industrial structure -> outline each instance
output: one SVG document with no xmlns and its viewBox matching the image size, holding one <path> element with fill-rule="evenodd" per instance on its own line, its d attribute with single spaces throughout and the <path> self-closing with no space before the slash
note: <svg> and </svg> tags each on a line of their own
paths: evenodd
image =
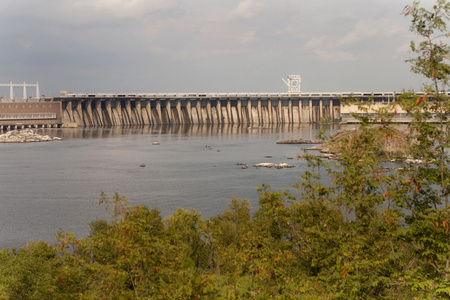
<svg viewBox="0 0 450 300">
<path fill-rule="evenodd" d="M 65 124 L 72 126 L 109 126 L 154 125 L 231 124 L 253 126 L 311 123 L 340 120 L 350 120 L 354 108 L 342 108 L 341 99 L 353 97 L 363 101 L 372 100 L 376 103 L 389 103 L 396 100 L 397 94 L 393 92 L 365 93 L 348 92 L 330 93 L 302 93 L 300 88 L 301 80 L 300 75 L 289 75 L 284 81 L 288 87 L 288 91 L 284 93 L 70 93 L 62 90 L 59 97 L 39 97 L 39 84 L 0 84 L 0 87 L 10 87 L 9 97 L 0 98 L 0 127 L 7 128 L 34 127 L 59 127 Z M 29 97 L 28 88 L 34 88 L 34 97 Z M 19 96 L 14 88 L 23 90 Z"/>
<path fill-rule="evenodd" d="M 41 98 L 39 89 L 39 85 L 37 81 L 36 84 L 28 84 L 24 82 L 22 85 L 22 83 L 18 84 L 11 82 L 8 84 L 0 84 L 0 88 L 9 88 L 9 95 L 7 98 L 6 96 L 0 97 L 1 102 L 10 101 L 16 101 L 14 100 L 20 101 L 37 100 Z M 29 93 L 28 89 L 32 88 L 32 93 Z M 20 88 L 17 92 L 15 88 Z"/>
<path fill-rule="evenodd" d="M 286 81 L 283 77 L 282 79 L 288 87 L 288 93 L 300 93 L 301 91 L 301 86 L 300 88 L 301 83 L 301 79 L 300 75 L 288 75 L 287 79 Z"/>
</svg>

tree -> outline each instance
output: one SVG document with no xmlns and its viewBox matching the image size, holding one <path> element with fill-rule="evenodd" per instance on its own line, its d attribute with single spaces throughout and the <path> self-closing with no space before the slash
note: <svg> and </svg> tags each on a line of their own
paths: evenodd
<svg viewBox="0 0 450 300">
<path fill-rule="evenodd" d="M 450 270 L 450 238 L 448 230 L 449 216 L 450 170 L 450 124 L 448 118 L 450 111 L 450 100 L 445 92 L 449 88 L 450 70 L 450 47 L 446 44 L 446 40 L 450 35 L 447 31 L 447 22 L 450 18 L 450 4 L 445 0 L 437 0 L 430 10 L 420 7 L 418 1 L 405 8 L 404 14 L 412 18 L 411 31 L 421 39 L 418 44 L 411 42 L 411 50 L 417 56 L 409 60 L 412 65 L 412 71 L 424 76 L 431 82 L 424 85 L 425 93 L 421 96 L 406 93 L 400 100 L 400 105 L 414 118 L 410 124 L 410 132 L 411 140 L 414 146 L 414 155 L 419 156 L 424 160 L 424 164 L 415 166 L 405 166 L 403 175 L 407 178 L 409 196 L 405 198 L 405 207 L 411 208 L 411 217 L 407 219 L 410 228 L 409 237 L 413 242 L 418 257 L 422 259 L 423 264 L 418 266 L 411 276 L 415 282 L 410 284 L 416 288 L 425 290 L 439 296 L 450 297 L 450 286 L 447 282 Z"/>
</svg>

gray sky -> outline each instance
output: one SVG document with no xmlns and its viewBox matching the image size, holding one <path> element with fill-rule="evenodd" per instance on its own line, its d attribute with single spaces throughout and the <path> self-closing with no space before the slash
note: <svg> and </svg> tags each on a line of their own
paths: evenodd
<svg viewBox="0 0 450 300">
<path fill-rule="evenodd" d="M 32 83 L 39 82 L 41 93 L 50 96 L 59 95 L 60 89 L 73 92 L 284 92 L 288 89 L 281 79 L 291 75 L 302 75 L 302 92 L 339 92 L 420 90 L 424 79 L 410 72 L 410 65 L 404 61 L 410 57 L 409 42 L 416 37 L 409 31 L 410 19 L 401 15 L 404 6 L 413 2 L 400 0 L 140 0 L 0 0 L 0 83 Z M 422 2 L 425 7 L 434 1 L 427 0 Z"/>
</svg>

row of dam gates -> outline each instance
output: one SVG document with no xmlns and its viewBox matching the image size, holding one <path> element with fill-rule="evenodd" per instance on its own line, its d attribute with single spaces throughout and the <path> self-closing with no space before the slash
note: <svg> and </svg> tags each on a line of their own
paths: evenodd
<svg viewBox="0 0 450 300">
<path fill-rule="evenodd" d="M 345 121 L 357 109 L 341 105 L 341 100 L 350 97 L 354 97 L 363 101 L 371 100 L 382 105 L 394 101 L 396 97 L 396 93 L 304 93 L 294 94 L 290 93 L 282 94 L 186 94 L 72 94 L 62 93 L 60 97 L 32 99 L 5 99 L 0 100 L 0 127 L 7 129 L 27 127 L 94 126 L 172 125 L 221 125 L 226 124 L 255 126 L 288 124 L 313 123 L 328 121 L 341 120 Z"/>
<path fill-rule="evenodd" d="M 311 123 L 341 119 L 341 98 L 353 96 L 362 99 L 373 99 L 377 102 L 389 102 L 395 99 L 395 93 L 349 93 L 279 94 L 140 94 L 72 94 L 62 93 L 60 97 L 56 97 L 51 100 L 62 103 L 62 123 L 70 123 L 79 126 L 117 126 L 140 125 L 160 125 L 219 124 L 230 124 L 260 126 L 265 125 Z"/>
</svg>

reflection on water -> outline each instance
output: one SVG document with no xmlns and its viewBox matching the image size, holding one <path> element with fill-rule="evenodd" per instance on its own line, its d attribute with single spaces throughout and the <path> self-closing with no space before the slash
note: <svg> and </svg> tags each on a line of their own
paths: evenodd
<svg viewBox="0 0 450 300">
<path fill-rule="evenodd" d="M 316 139 L 315 132 L 320 126 L 316 124 L 298 124 L 294 125 L 290 124 L 256 127 L 226 124 L 224 125 L 166 125 L 144 126 L 133 126 L 93 127 L 71 128 L 60 129 L 48 128 L 38 130 L 50 135 L 66 138 L 105 138 L 128 134 L 144 134 L 157 136 L 160 135 L 170 135 L 174 137 L 216 136 L 227 135 L 237 135 L 246 134 L 257 135 L 275 133 L 299 133 L 297 137 L 307 139 Z M 324 125 L 327 129 L 336 130 L 342 125 L 334 124 Z"/>
<path fill-rule="evenodd" d="M 45 129 L 39 129 L 38 132 L 61 137 L 62 141 L 43 143 L 11 144 L 0 144 L 0 206 L 0 247 L 23 246 L 29 240 L 42 239 L 53 242 L 53 235 L 60 228 L 84 237 L 89 233 L 88 223 L 97 218 L 108 218 L 107 213 L 95 204 L 102 190 L 111 196 L 116 192 L 126 197 L 132 205 L 143 204 L 160 209 L 163 217 L 170 215 L 179 207 L 197 209 L 205 219 L 224 211 L 231 197 L 248 198 L 254 210 L 259 205 L 255 186 L 265 183 L 278 191 L 298 182 L 300 173 L 306 168 L 306 162 L 294 159 L 302 150 L 300 145 L 277 145 L 276 140 L 297 138 L 314 139 L 319 130 L 319 126 L 306 124 L 297 126 L 251 127 L 233 125 L 213 126 L 204 125 L 188 126 L 175 126 Z M 254 164 L 263 162 L 284 163 L 295 165 L 292 169 L 269 169 L 250 167 Z M 237 162 L 246 162 L 249 168 L 245 170 L 238 166 Z M 332 131 L 339 129 L 337 124 L 325 128 Z M 156 141 L 160 143 L 156 146 L 152 143 Z"/>
</svg>

